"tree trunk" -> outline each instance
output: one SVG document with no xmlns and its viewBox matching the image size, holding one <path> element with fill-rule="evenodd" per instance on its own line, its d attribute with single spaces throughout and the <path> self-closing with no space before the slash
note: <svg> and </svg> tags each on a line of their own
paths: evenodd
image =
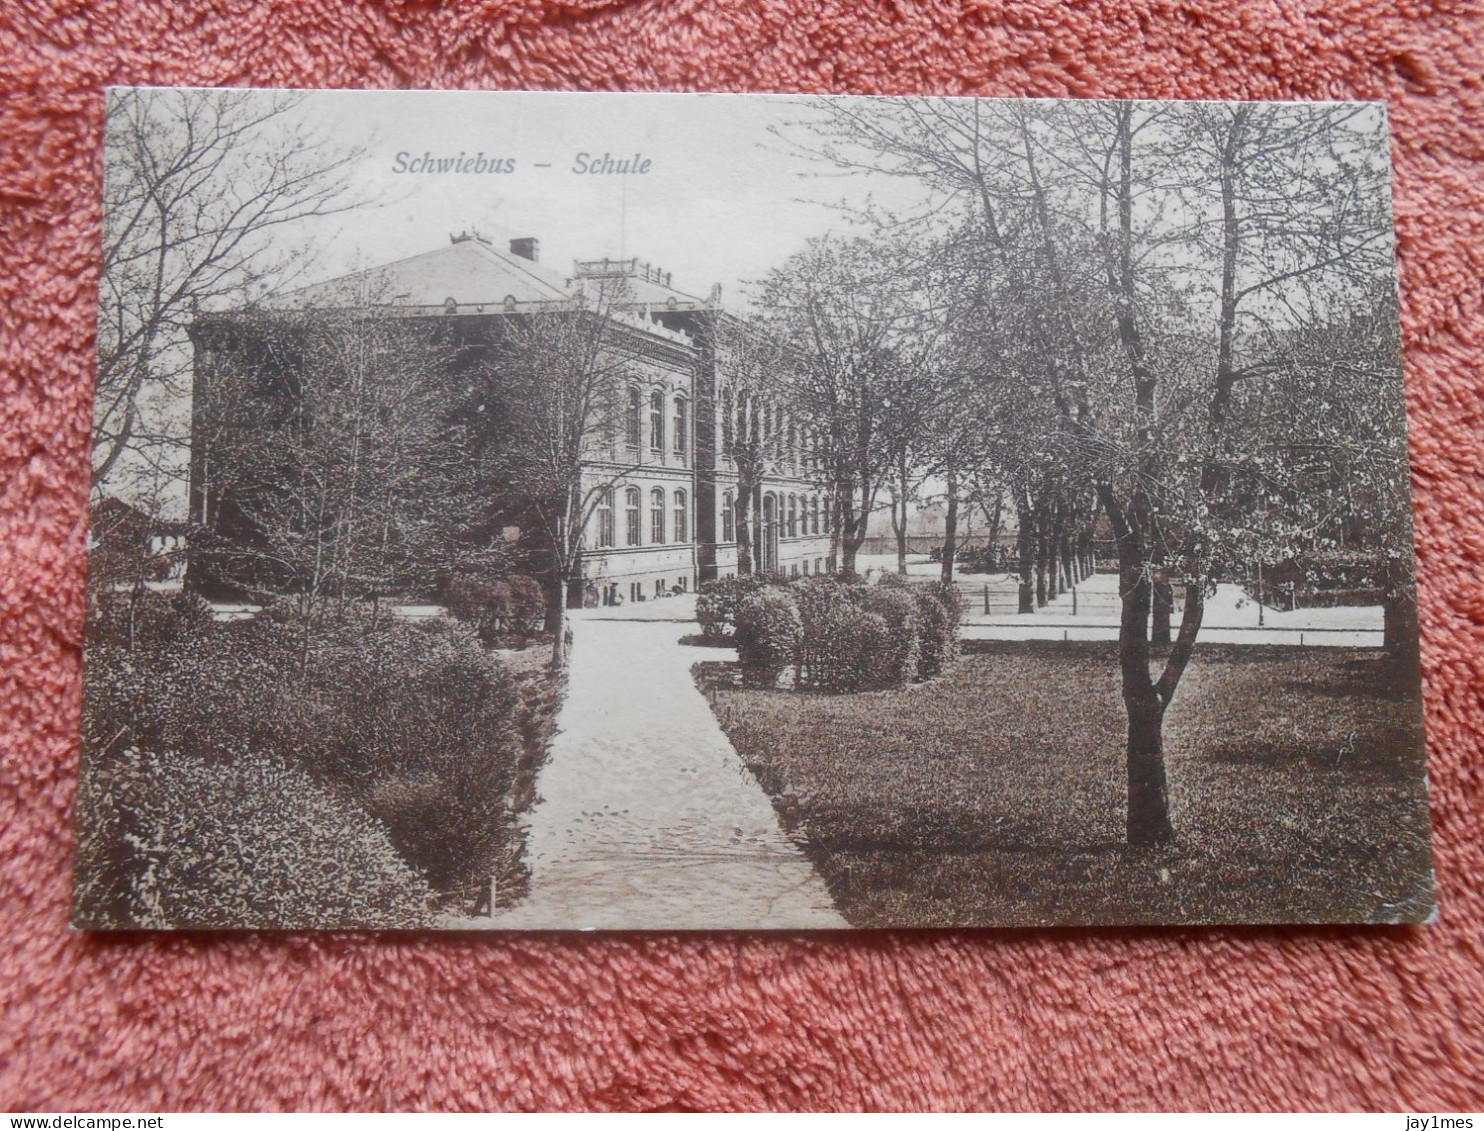
<svg viewBox="0 0 1484 1131">
<path fill-rule="evenodd" d="M 907 574 L 907 505 L 905 497 L 894 495 L 891 501 L 891 520 L 897 547 L 897 572 L 902 575 Z"/>
<path fill-rule="evenodd" d="M 548 620 L 553 636 L 551 667 L 555 670 L 559 671 L 566 667 L 568 660 L 566 641 L 567 620 L 566 611 L 566 584 L 564 578 L 557 577 L 555 600 L 548 607 Z"/>
<path fill-rule="evenodd" d="M 827 555 L 827 570 L 832 575 L 836 575 L 839 571 L 840 537 L 841 521 L 839 513 L 839 501 L 837 495 L 832 495 L 828 513 L 828 530 L 830 537 L 829 549 Z"/>
<path fill-rule="evenodd" d="M 1064 521 L 1064 512 L 1059 505 L 1052 513 L 1050 525 L 1045 541 L 1045 549 L 1047 580 L 1047 601 L 1055 601 L 1063 590 L 1060 571 L 1060 552 L 1061 532 Z"/>
<path fill-rule="evenodd" d="M 1018 614 L 1030 614 L 1036 612 L 1033 597 L 1032 572 L 1034 547 L 1031 511 L 1022 493 L 1018 493 L 1016 505 L 1018 522 L 1017 541 L 1019 577 Z"/>
<path fill-rule="evenodd" d="M 897 478 L 891 513 L 894 534 L 896 535 L 898 561 L 897 572 L 904 577 L 907 573 L 907 546 L 908 510 L 911 494 L 910 473 L 905 450 L 900 453 L 900 457 L 895 470 Z M 898 517 L 898 506 L 900 506 L 900 521 Z"/>
<path fill-rule="evenodd" d="M 987 513 L 989 520 L 988 539 L 985 556 L 986 572 L 994 572 L 1000 568 L 999 555 L 999 537 L 1003 522 L 1003 493 L 997 493 L 992 511 Z"/>
<path fill-rule="evenodd" d="M 941 582 L 945 585 L 952 585 L 956 555 L 958 510 L 957 481 L 954 468 L 950 462 L 947 473 L 947 497 L 945 519 L 945 534 L 942 555 Z"/>
<path fill-rule="evenodd" d="M 1035 601 L 1038 609 L 1046 606 L 1048 600 L 1046 571 L 1047 543 L 1044 521 L 1038 520 L 1036 524 L 1035 539 Z"/>
<path fill-rule="evenodd" d="M 1162 730 L 1164 708 L 1149 673 L 1150 652 L 1149 629 L 1153 588 L 1139 553 L 1120 548 L 1122 601 L 1119 643 L 1122 695 L 1127 715 L 1127 839 L 1130 846 L 1148 846 L 1172 841 L 1174 835 L 1169 816 L 1167 782 L 1163 757 Z"/>
<path fill-rule="evenodd" d="M 1388 661 L 1415 663 L 1420 629 L 1417 604 L 1411 577 L 1402 575 L 1387 564 L 1383 564 L 1383 647 Z"/>
<path fill-rule="evenodd" d="M 1151 644 L 1155 646 L 1169 646 L 1172 640 L 1171 629 L 1171 619 L 1174 601 L 1173 590 L 1168 574 L 1165 570 L 1159 570 L 1155 575 L 1152 586 L 1152 611 Z"/>
<path fill-rule="evenodd" d="M 737 573 L 739 577 L 752 575 L 755 569 L 752 553 L 751 508 L 751 491 L 739 484 L 734 506 L 735 514 L 735 529 L 737 553 Z"/>
<path fill-rule="evenodd" d="M 838 499 L 841 513 L 841 527 L 839 543 L 840 555 L 840 573 L 855 576 L 858 551 L 864 540 L 866 521 L 858 520 L 854 510 L 854 490 L 847 486 L 839 489 Z"/>
<path fill-rule="evenodd" d="M 840 574 L 852 576 L 856 574 L 856 563 L 858 546 L 854 539 L 842 537 L 840 544 Z"/>
<path fill-rule="evenodd" d="M 1173 841 L 1174 833 L 1169 814 L 1168 790 L 1162 743 L 1163 706 L 1151 687 L 1132 694 L 1126 686 L 1124 698 L 1128 718 L 1127 777 L 1127 839 L 1131 846 L 1150 846 Z"/>
</svg>

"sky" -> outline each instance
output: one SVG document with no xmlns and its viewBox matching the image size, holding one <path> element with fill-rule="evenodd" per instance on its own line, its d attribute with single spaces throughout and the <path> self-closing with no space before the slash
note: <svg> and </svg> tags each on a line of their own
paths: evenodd
<svg viewBox="0 0 1484 1131">
<path fill-rule="evenodd" d="M 534 93 L 528 92 L 320 91 L 309 94 L 298 114 L 331 145 L 366 150 L 351 171 L 356 186 L 377 205 L 340 217 L 306 223 L 301 235 L 312 239 L 321 253 L 303 281 L 315 281 L 433 249 L 471 227 L 503 247 L 511 237 L 539 238 L 541 262 L 566 275 L 574 259 L 635 257 L 672 273 L 675 287 L 704 297 L 718 281 L 729 303 L 815 236 L 849 227 L 836 202 L 904 204 L 922 191 L 888 178 L 840 177 L 769 134 L 768 128 L 812 117 L 808 104 L 795 96 Z M 433 173 L 408 171 L 411 163 L 426 156 L 475 160 L 482 153 L 486 160 L 515 161 L 513 173 Z M 614 162 L 638 158 L 650 162 L 644 174 L 592 175 L 574 170 L 608 153 Z"/>
</svg>

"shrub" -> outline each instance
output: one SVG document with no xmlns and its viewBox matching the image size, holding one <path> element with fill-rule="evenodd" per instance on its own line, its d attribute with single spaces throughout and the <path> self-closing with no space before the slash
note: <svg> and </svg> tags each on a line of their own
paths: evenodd
<svg viewBox="0 0 1484 1131">
<path fill-rule="evenodd" d="M 812 620 L 841 603 L 861 604 L 868 589 L 862 582 L 853 577 L 812 576 L 792 582 L 789 587 L 806 625 Z"/>
<path fill-rule="evenodd" d="M 957 548 L 955 555 L 955 568 L 957 572 L 965 574 L 976 574 L 995 573 L 1001 571 L 1007 563 L 1003 561 L 1000 547 L 992 545 Z M 942 557 L 942 548 L 938 546 L 933 560 L 941 562 Z"/>
<path fill-rule="evenodd" d="M 918 678 L 921 651 L 919 637 L 919 609 L 914 594 L 905 587 L 888 583 L 869 590 L 866 595 L 864 609 L 881 617 L 889 632 L 882 664 L 886 683 L 893 685 L 903 685 Z"/>
<path fill-rule="evenodd" d="M 527 738 L 537 743 L 524 682 L 481 646 L 475 630 L 457 623 L 433 621 L 419 623 L 391 622 L 371 631 L 326 632 L 315 643 L 310 665 L 301 678 L 282 681 L 271 707 L 279 730 L 276 742 L 300 765 L 348 786 L 388 828 L 394 843 L 439 891 L 453 891 L 499 870 L 503 844 L 514 836 L 513 816 L 506 802 L 533 761 L 526 757 Z M 408 805 L 387 784 L 407 780 L 424 782 L 426 804 Z"/>
<path fill-rule="evenodd" d="M 954 585 L 935 580 L 928 585 L 913 586 L 913 596 L 917 606 L 917 622 L 920 641 L 920 654 L 918 664 L 918 678 L 929 678 L 940 673 L 956 658 L 959 627 L 963 605 L 961 591 Z"/>
<path fill-rule="evenodd" d="M 853 601 L 841 600 L 824 608 L 813 622 L 809 650 L 811 658 L 807 674 L 807 684 L 820 690 L 851 691 L 888 686 L 894 679 L 894 665 L 892 633 L 884 617 L 877 613 L 868 612 Z"/>
<path fill-rule="evenodd" d="M 493 577 L 480 573 L 454 575 L 446 584 L 444 595 L 450 614 L 457 619 L 475 625 L 486 645 L 497 645 L 509 634 L 527 636 L 540 631 L 545 615 L 545 598 L 540 582 L 528 576 Z"/>
<path fill-rule="evenodd" d="M 842 604 L 858 604 L 864 599 L 865 587 L 856 580 L 825 576 L 814 576 L 794 583 L 789 587 L 799 608 L 803 637 L 799 653 L 799 681 L 806 684 L 815 684 L 813 671 L 818 662 L 830 663 L 821 653 L 825 621 Z"/>
<path fill-rule="evenodd" d="M 434 894 L 395 851 L 384 826 L 301 770 L 259 753 L 220 763 L 173 751 L 145 753 L 131 746 L 94 765 L 81 784 L 76 896 L 78 925 L 97 928 L 263 928 L 412 927 L 430 924 Z"/>
<path fill-rule="evenodd" d="M 956 627 L 943 603 L 931 591 L 923 590 L 914 594 L 920 638 L 917 677 L 926 679 L 941 673 L 956 655 Z"/>
<path fill-rule="evenodd" d="M 537 579 L 524 575 L 512 575 L 508 580 L 510 591 L 510 614 L 516 627 L 528 635 L 536 633 L 542 629 L 545 619 L 547 603 L 544 588 Z"/>
<path fill-rule="evenodd" d="M 938 579 L 926 586 L 926 590 L 934 596 L 943 606 L 947 612 L 951 623 L 954 627 L 955 635 L 963 614 L 963 593 L 955 584 L 945 584 Z"/>
<path fill-rule="evenodd" d="M 799 610 L 791 596 L 782 589 L 773 588 L 760 590 L 746 597 L 739 606 L 734 634 L 741 664 L 748 682 L 762 686 L 774 686 L 784 668 L 795 661 L 803 635 Z"/>
<path fill-rule="evenodd" d="M 734 635 L 738 612 L 743 601 L 766 586 L 766 582 L 757 575 L 709 580 L 698 587 L 697 616 L 704 636 L 711 639 L 729 639 Z"/>
<path fill-rule="evenodd" d="M 100 637 L 88 646 L 84 749 L 93 767 L 129 748 L 176 754 L 216 767 L 271 757 L 305 774 L 382 821 L 382 833 L 437 890 L 451 894 L 509 870 L 520 839 L 515 820 L 523 798 L 526 802 L 555 712 L 556 689 L 546 672 L 518 677 L 481 645 L 474 627 L 447 620 L 410 622 L 352 617 L 305 634 L 285 613 L 226 625 L 159 647 L 132 650 Z"/>
<path fill-rule="evenodd" d="M 210 606 L 200 596 L 182 591 L 163 593 L 144 588 L 123 591 L 91 590 L 87 614 L 86 635 L 89 643 L 105 641 L 124 646 L 147 647 L 162 645 L 209 629 L 214 623 Z"/>
</svg>

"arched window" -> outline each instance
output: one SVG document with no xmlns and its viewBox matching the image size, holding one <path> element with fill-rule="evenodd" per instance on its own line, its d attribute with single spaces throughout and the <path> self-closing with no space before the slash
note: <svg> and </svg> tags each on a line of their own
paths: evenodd
<svg viewBox="0 0 1484 1131">
<path fill-rule="evenodd" d="M 792 537 L 797 536 L 798 507 L 798 497 L 791 494 L 788 498 L 787 513 L 787 536 Z"/>
<path fill-rule="evenodd" d="M 750 443 L 751 435 L 749 429 L 749 414 L 750 408 L 749 399 L 745 394 L 738 397 L 737 401 L 736 444 L 745 446 Z"/>
<path fill-rule="evenodd" d="M 626 528 L 626 544 L 630 546 L 637 546 L 641 544 L 642 535 L 641 518 L 641 493 L 637 487 L 628 487 L 625 492 Z"/>
<path fill-rule="evenodd" d="M 786 458 L 791 470 L 797 469 L 798 436 L 796 426 L 790 423 L 787 429 L 787 447 Z"/>
<path fill-rule="evenodd" d="M 654 488 L 651 492 L 650 498 L 651 516 L 651 544 L 665 544 L 665 494 L 661 488 Z"/>
<path fill-rule="evenodd" d="M 733 491 L 728 490 L 723 493 L 722 504 L 722 543 L 732 543 L 736 541 L 735 532 L 735 497 Z"/>
<path fill-rule="evenodd" d="M 775 459 L 781 460 L 783 456 L 782 447 L 784 440 L 784 408 L 780 405 L 775 407 L 775 414 L 773 434 L 774 452 Z"/>
<path fill-rule="evenodd" d="M 678 455 L 684 455 L 687 449 L 688 421 L 687 401 L 682 397 L 677 397 L 675 401 L 673 425 L 673 451 Z"/>
<path fill-rule="evenodd" d="M 635 450 L 640 446 L 642 429 L 642 411 L 641 396 L 638 388 L 630 388 L 628 392 L 628 407 L 625 423 L 625 433 L 627 446 Z"/>
<path fill-rule="evenodd" d="M 673 501 L 674 509 L 673 523 L 674 539 L 675 543 L 684 543 L 688 541 L 688 523 L 687 498 L 685 490 L 677 489 L 674 493 Z"/>
<path fill-rule="evenodd" d="M 653 451 L 658 452 L 663 451 L 664 433 L 664 396 L 658 391 L 654 391 L 650 399 L 650 446 Z"/>
<path fill-rule="evenodd" d="M 814 535 L 820 534 L 820 501 L 818 495 L 811 498 L 810 507 L 810 533 Z"/>
<path fill-rule="evenodd" d="M 733 405 L 733 394 L 729 387 L 722 390 L 720 412 L 722 436 L 722 450 L 724 455 L 728 456 L 732 455 L 734 430 Z"/>
<path fill-rule="evenodd" d="M 609 548 L 615 545 L 614 509 L 614 493 L 612 489 L 608 489 L 601 494 L 597 510 L 597 547 L 602 548 Z"/>
</svg>

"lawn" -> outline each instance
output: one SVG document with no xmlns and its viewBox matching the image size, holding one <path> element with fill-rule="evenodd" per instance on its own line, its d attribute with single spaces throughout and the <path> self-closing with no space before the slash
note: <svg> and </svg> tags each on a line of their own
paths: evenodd
<svg viewBox="0 0 1484 1131">
<path fill-rule="evenodd" d="M 1079 923 L 1416 921 L 1432 907 L 1420 719 L 1412 690 L 1390 680 L 1375 653 L 1222 645 L 1200 646 L 1166 720 L 1165 741 L 1177 843 L 1155 850 L 1124 847 L 1124 718 L 1113 646 L 1099 643 L 971 642 L 954 668 L 930 683 L 874 693 L 835 695 L 738 688 L 728 664 L 701 664 L 697 670 L 726 732 L 773 802 L 785 827 L 814 860 L 843 915 L 855 926 Z"/>
</svg>

